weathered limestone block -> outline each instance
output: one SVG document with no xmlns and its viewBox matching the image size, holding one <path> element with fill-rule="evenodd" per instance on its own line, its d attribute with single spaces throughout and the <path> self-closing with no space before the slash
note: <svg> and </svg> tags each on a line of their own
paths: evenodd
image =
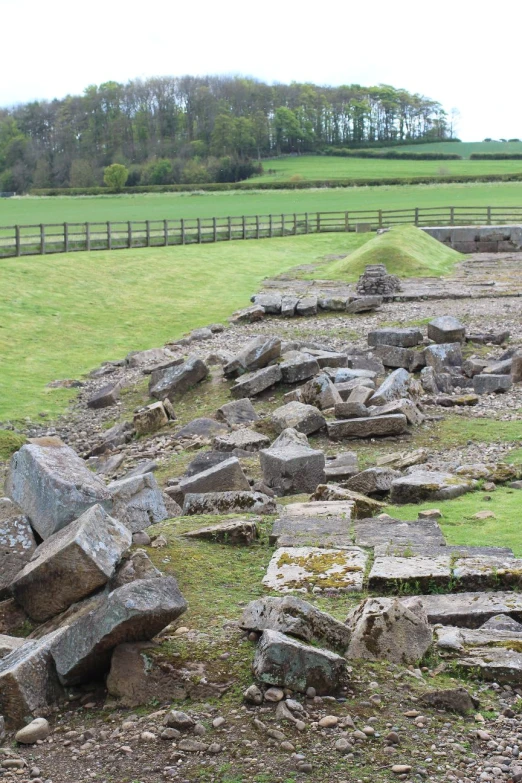
<svg viewBox="0 0 522 783">
<path fill-rule="evenodd" d="M 140 351 L 134 351 L 129 353 L 125 359 L 125 364 L 130 367 L 135 368 L 144 368 L 156 365 L 162 365 L 171 362 L 177 362 L 181 364 L 183 360 L 175 356 L 171 351 L 166 348 L 153 348 Z"/>
<path fill-rule="evenodd" d="M 387 345 L 403 348 L 411 348 L 417 346 L 422 342 L 423 338 L 422 332 L 417 328 L 382 328 L 368 332 L 368 346 Z"/>
<path fill-rule="evenodd" d="M 143 408 L 134 414 L 133 421 L 134 428 L 139 435 L 143 435 L 155 432 L 167 424 L 169 419 L 162 402 L 158 401 Z"/>
<path fill-rule="evenodd" d="M 138 549 L 126 556 L 118 566 L 114 575 L 110 582 L 110 589 L 113 590 L 126 584 L 139 580 L 160 578 L 162 575 L 161 571 L 154 566 L 146 551 L 142 549 Z"/>
<path fill-rule="evenodd" d="M 282 547 L 303 547 L 336 548 L 351 547 L 353 542 L 350 527 L 350 521 L 353 504 L 343 503 L 322 504 L 310 503 L 290 504 L 307 510 L 301 515 L 289 514 L 285 506 L 284 515 L 275 521 L 269 539 L 270 544 Z M 317 507 L 320 512 L 324 512 L 324 507 L 329 505 L 349 507 L 348 513 L 320 513 L 314 516 L 312 507 Z"/>
<path fill-rule="evenodd" d="M 184 496 L 183 515 L 226 514 L 241 514 L 245 513 L 260 514 L 272 514 L 276 512 L 276 503 L 274 499 L 260 492 L 232 491 L 228 492 L 199 493 L 190 493 Z"/>
<path fill-rule="evenodd" d="M 63 628 L 36 640 L 25 640 L 25 643 L 0 661 L 0 714 L 4 715 L 8 724 L 14 728 L 22 726 L 33 713 L 46 709 L 62 699 L 64 695 L 57 676 L 51 654 L 51 648 L 64 632 Z"/>
<path fill-rule="evenodd" d="M 407 552 L 411 555 L 419 549 L 432 548 L 440 554 L 448 554 L 445 550 L 445 538 L 435 518 L 428 518 L 410 522 L 391 518 L 385 519 L 379 517 L 359 520 L 355 522 L 355 543 L 360 546 L 375 548 L 375 554 L 400 556 Z"/>
<path fill-rule="evenodd" d="M 522 623 L 522 593 L 503 591 L 482 593 L 476 592 L 465 592 L 445 595 L 441 594 L 435 594 L 422 596 L 422 601 L 425 607 L 430 624 L 434 625 L 440 623 L 446 626 L 456 626 L 464 628 L 478 628 L 491 618 L 499 614 L 507 615 Z M 413 597 L 403 598 L 403 603 L 407 606 L 416 599 Z"/>
<path fill-rule="evenodd" d="M 483 371 L 484 374 L 501 375 L 510 375 L 512 370 L 512 358 L 507 358 L 490 364 L 485 367 Z"/>
<path fill-rule="evenodd" d="M 419 425 L 424 421 L 425 417 L 418 408 L 413 401 L 408 398 L 401 398 L 390 402 L 380 406 L 373 406 L 369 411 L 370 417 L 397 414 L 403 414 L 410 425 Z"/>
<path fill-rule="evenodd" d="M 251 299 L 255 304 L 262 307 L 267 314 L 271 314 L 278 315 L 281 311 L 281 302 L 282 298 L 280 294 L 274 293 L 263 293 L 253 296 Z"/>
<path fill-rule="evenodd" d="M 331 408 L 342 401 L 339 391 L 328 376 L 324 373 L 320 373 L 305 384 L 300 390 L 300 401 L 306 404 L 312 405 L 321 410 Z"/>
<path fill-rule="evenodd" d="M 325 458 L 323 452 L 313 449 L 309 446 L 305 436 L 292 429 L 285 429 L 274 442 L 271 447 L 260 452 L 261 467 L 265 484 L 279 494 L 294 494 L 314 491 L 317 485 L 325 482 Z"/>
<path fill-rule="evenodd" d="M 52 646 L 52 653 L 60 680 L 65 684 L 74 684 L 98 676 L 108 670 L 112 650 L 120 644 L 151 639 L 165 627 L 186 611 L 187 604 L 180 592 L 176 580 L 172 577 L 134 581 L 111 592 L 96 609 L 82 616 L 66 629 Z"/>
<path fill-rule="evenodd" d="M 450 553 L 446 554 L 427 556 L 417 555 L 398 557 L 392 555 L 376 556 L 369 577 L 369 589 L 380 591 L 395 591 L 398 585 L 411 585 L 423 591 L 428 591 L 434 587 L 441 588 L 448 588 L 451 576 L 450 559 Z"/>
<path fill-rule="evenodd" d="M 317 487 L 314 493 L 309 499 L 314 502 L 335 501 L 348 501 L 354 503 L 354 518 L 361 519 L 371 517 L 376 513 L 382 510 L 385 504 L 381 502 L 358 493 L 333 484 L 322 484 Z"/>
<path fill-rule="evenodd" d="M 336 404 L 334 409 L 335 415 L 338 420 L 355 419 L 365 418 L 368 414 L 368 410 L 363 403 L 347 401 Z"/>
<path fill-rule="evenodd" d="M 443 343 L 441 344 L 431 345 L 426 348 L 424 352 L 426 365 L 433 368 L 436 373 L 443 373 L 448 372 L 448 368 L 462 366 L 463 361 L 461 343 Z"/>
<path fill-rule="evenodd" d="M 150 525 L 161 521 L 169 517 L 162 493 L 152 472 L 112 482 L 108 487 L 113 500 L 113 515 L 123 523 L 132 533 L 143 530 Z"/>
<path fill-rule="evenodd" d="M 379 437 L 403 434 L 407 429 L 407 418 L 402 414 L 393 414 L 393 415 L 359 418 L 332 421 L 327 423 L 328 436 L 333 440 L 360 438 Z"/>
<path fill-rule="evenodd" d="M 318 303 L 317 296 L 313 295 L 309 295 L 302 297 L 298 300 L 295 311 L 296 315 L 307 316 L 312 316 L 317 314 L 318 308 Z"/>
<path fill-rule="evenodd" d="M 265 315 L 265 308 L 260 305 L 256 304 L 252 306 L 235 312 L 230 319 L 230 324 L 249 323 L 254 323 L 263 320 Z"/>
<path fill-rule="evenodd" d="M 327 367 L 331 368 L 336 367 L 348 367 L 348 357 L 346 353 L 312 348 L 307 348 L 306 351 L 317 360 L 320 368 Z"/>
<path fill-rule="evenodd" d="M 346 660 L 335 653 L 309 646 L 276 631 L 265 630 L 257 647 L 253 667 L 254 675 L 261 681 L 271 685 L 286 687 L 305 693 L 308 687 L 313 687 L 319 695 L 335 694 L 346 684 L 347 678 Z"/>
<path fill-rule="evenodd" d="M 318 309 L 326 311 L 333 311 L 337 312 L 346 310 L 348 300 L 348 296 L 341 296 L 324 294 L 318 297 Z"/>
<path fill-rule="evenodd" d="M 249 545 L 259 537 L 256 521 L 245 519 L 227 521 L 220 524 L 205 527 L 184 533 L 185 537 L 235 545 Z"/>
<path fill-rule="evenodd" d="M 395 505 L 400 505 L 412 503 L 420 503 L 427 500 L 438 500 L 455 498 L 471 490 L 476 485 L 474 481 L 446 473 L 431 471 L 416 471 L 394 481 L 391 489 L 390 502 Z"/>
<path fill-rule="evenodd" d="M 363 587 L 364 574 L 369 554 L 359 547 L 347 547 L 340 549 L 304 546 L 302 547 L 280 547 L 274 552 L 263 581 L 264 586 L 279 592 L 288 592 L 294 590 L 328 589 L 342 592 L 361 591 Z"/>
<path fill-rule="evenodd" d="M 232 457 L 193 476 L 182 478 L 179 483 L 179 489 L 185 495 L 189 493 L 198 493 L 232 491 L 250 491 L 250 486 L 237 457 Z"/>
<path fill-rule="evenodd" d="M 291 317 L 295 316 L 298 299 L 296 296 L 287 295 L 282 297 L 281 304 L 281 317 Z"/>
<path fill-rule="evenodd" d="M 368 389 L 373 393 L 376 386 L 375 382 L 369 378 L 359 378 L 361 377 L 346 382 L 340 383 L 336 383 L 335 386 L 343 401 L 348 401 L 349 398 L 353 390 L 360 387 Z"/>
<path fill-rule="evenodd" d="M 369 496 L 376 494 L 381 495 L 390 491 L 392 483 L 395 479 L 401 477 L 401 473 L 390 468 L 382 467 L 373 467 L 365 470 L 350 478 L 345 485 L 347 489 Z"/>
<path fill-rule="evenodd" d="M 51 536 L 38 547 L 31 560 L 17 576 L 12 585 L 14 597 L 32 619 L 38 622 L 43 622 L 55 616 L 108 582 L 112 576 L 117 564 L 132 543 L 131 533 L 121 522 L 109 516 L 100 505 L 94 505 L 77 520 Z"/>
<path fill-rule="evenodd" d="M 245 373 L 261 369 L 281 356 L 281 342 L 279 338 L 272 337 L 268 338 L 260 336 L 250 341 L 223 369 L 225 376 L 230 377 L 236 377 Z"/>
<path fill-rule="evenodd" d="M 383 301 L 383 297 L 379 295 L 369 295 L 365 296 L 360 296 L 351 300 L 347 305 L 346 308 L 347 313 L 352 314 L 357 314 L 357 313 L 374 311 L 380 308 Z"/>
<path fill-rule="evenodd" d="M 193 420 L 185 425 L 175 432 L 174 437 L 179 440 L 183 439 L 202 438 L 211 438 L 219 434 L 228 432 L 228 426 L 224 423 L 210 418 L 202 417 Z"/>
<path fill-rule="evenodd" d="M 325 426 L 326 422 L 325 418 L 316 407 L 295 401 L 275 409 L 272 414 L 272 421 L 280 434 L 284 429 L 292 428 L 306 435 L 312 434 Z"/>
<path fill-rule="evenodd" d="M 218 419 L 224 421 L 229 425 L 248 424 L 252 423 L 260 419 L 251 402 L 248 398 L 243 398 L 225 404 L 218 409 L 216 415 Z"/>
<path fill-rule="evenodd" d="M 441 316 L 431 321 L 428 325 L 428 338 L 439 344 L 446 343 L 456 343 L 465 341 L 466 331 L 465 327 L 454 316 Z"/>
<path fill-rule="evenodd" d="M 374 405 L 383 405 L 396 399 L 408 397 L 412 381 L 412 377 L 408 371 L 402 368 L 399 368 L 391 373 L 383 382 L 370 399 L 369 404 Z"/>
<path fill-rule="evenodd" d="M 17 505 L 8 498 L 0 498 L 0 597 L 4 596 L 9 586 L 17 574 L 31 558 L 37 546 L 29 521 L 21 512 Z"/>
<path fill-rule="evenodd" d="M 236 398 L 254 397 L 282 380 L 282 373 L 280 365 L 273 365 L 261 369 L 255 372 L 243 375 L 238 378 L 234 386 L 231 387 L 231 395 Z"/>
<path fill-rule="evenodd" d="M 478 394 L 486 394 L 501 393 L 509 390 L 512 386 L 512 377 L 509 375 L 478 374 L 473 377 L 473 385 L 474 391 Z"/>
<path fill-rule="evenodd" d="M 326 481 L 341 481 L 349 478 L 359 472 L 357 454 L 354 452 L 345 452 L 332 459 L 327 459 L 325 467 Z"/>
<path fill-rule="evenodd" d="M 181 365 L 170 367 L 164 370 L 160 370 L 152 373 L 149 385 L 149 392 L 151 396 L 161 400 L 168 397 L 172 402 L 176 396 L 180 396 L 207 377 L 209 372 L 207 365 L 200 359 L 194 356 L 189 358 Z"/>
<path fill-rule="evenodd" d="M 415 354 L 413 350 L 392 345 L 380 344 L 381 345 L 376 345 L 373 351 L 374 355 L 381 359 L 384 367 L 393 368 L 403 368 L 408 370 L 414 359 Z"/>
<path fill-rule="evenodd" d="M 213 447 L 218 451 L 233 452 L 235 449 L 246 452 L 256 452 L 270 445 L 270 439 L 261 433 L 246 428 L 237 430 L 233 432 L 215 437 L 213 441 Z"/>
<path fill-rule="evenodd" d="M 522 560 L 511 557 L 500 557 L 488 555 L 479 555 L 475 557 L 456 559 L 453 564 L 453 574 L 461 589 L 466 590 L 509 589 L 518 589 L 522 584 Z"/>
<path fill-rule="evenodd" d="M 29 518 L 33 527 L 41 538 L 45 539 L 77 518 L 93 505 L 100 503 L 110 514 L 112 507 L 111 494 L 101 479 L 90 472 L 82 459 L 59 439 L 46 437 L 32 440 L 12 456 L 6 484 L 7 493 L 20 507 Z"/>
<path fill-rule="evenodd" d="M 24 644 L 26 640 L 24 638 L 14 637 L 2 634 L 0 634 L 0 659 L 5 657 L 10 654 L 16 650 Z"/>
<path fill-rule="evenodd" d="M 279 366 L 282 376 L 283 383 L 290 384 L 305 381 L 320 372 L 319 364 L 315 358 L 307 353 L 299 351 L 290 351 L 282 355 L 282 361 Z"/>
<path fill-rule="evenodd" d="M 322 644 L 327 648 L 344 652 L 350 641 L 350 632 L 346 625 L 299 598 L 289 595 L 281 598 L 273 597 L 265 597 L 252 601 L 246 606 L 239 624 L 242 629 L 259 632 L 267 630 L 277 631 L 306 641 Z"/>
<path fill-rule="evenodd" d="M 87 401 L 87 407 L 95 409 L 99 409 L 111 406 L 116 404 L 119 398 L 120 392 L 120 384 L 109 384 L 96 391 Z"/>
<path fill-rule="evenodd" d="M 347 658 L 361 658 L 372 661 L 385 660 L 401 665 L 416 664 L 421 660 L 431 645 L 433 636 L 422 601 L 411 601 L 408 608 L 396 598 L 368 598 L 352 611 L 347 620 L 347 625 L 352 634 L 346 653 Z"/>
</svg>

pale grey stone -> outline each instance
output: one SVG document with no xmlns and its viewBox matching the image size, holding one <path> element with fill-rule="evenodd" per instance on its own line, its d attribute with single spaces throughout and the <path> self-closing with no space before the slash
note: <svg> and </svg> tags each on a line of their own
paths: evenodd
<svg viewBox="0 0 522 783">
<path fill-rule="evenodd" d="M 420 503 L 427 500 L 439 500 L 455 498 L 471 490 L 475 485 L 475 481 L 455 476 L 451 474 L 433 471 L 414 471 L 407 475 L 395 480 L 392 485 L 390 496 L 390 502 L 395 505 L 403 505 L 411 503 Z"/>
<path fill-rule="evenodd" d="M 407 428 L 407 420 L 405 416 L 401 414 L 394 414 L 392 415 L 375 417 L 355 418 L 344 420 L 331 421 L 327 422 L 327 428 L 329 437 L 333 440 L 376 437 L 395 435 L 403 434 Z"/>
<path fill-rule="evenodd" d="M 307 380 L 317 374 L 320 370 L 319 364 L 315 358 L 307 353 L 299 351 L 291 351 L 282 355 L 282 361 L 279 366 L 283 383 L 291 384 Z"/>
<path fill-rule="evenodd" d="M 346 488 L 365 495 L 371 496 L 375 494 L 381 495 L 390 491 L 392 483 L 395 479 L 401 476 L 400 472 L 386 467 L 373 467 L 365 470 L 350 478 L 345 484 Z"/>
<path fill-rule="evenodd" d="M 270 439 L 264 434 L 245 428 L 236 430 L 234 432 L 218 436 L 214 438 L 213 443 L 214 448 L 218 451 L 232 452 L 236 450 L 253 453 L 258 451 L 263 448 L 267 448 L 270 444 Z"/>
<path fill-rule="evenodd" d="M 168 424 L 168 417 L 162 402 L 158 401 L 147 406 L 141 409 L 134 414 L 133 421 L 134 428 L 139 435 L 143 435 L 155 432 Z"/>
<path fill-rule="evenodd" d="M 418 587 L 421 591 L 436 588 L 448 589 L 451 577 L 451 558 L 449 553 L 445 554 L 426 556 L 414 554 L 410 556 L 398 557 L 392 555 L 376 556 L 368 580 L 370 590 L 385 591 L 395 591 L 398 585 Z"/>
<path fill-rule="evenodd" d="M 183 515 L 226 514 L 242 514 L 246 513 L 259 514 L 272 514 L 276 512 L 276 503 L 274 499 L 260 492 L 231 491 L 229 492 L 197 493 L 190 493 L 185 496 L 183 507 Z"/>
<path fill-rule="evenodd" d="M 234 545 L 238 544 L 243 545 L 248 545 L 258 538 L 259 534 L 255 520 L 241 519 L 235 519 L 215 525 L 205 527 L 184 533 L 185 537 L 205 540 Z"/>
<path fill-rule="evenodd" d="M 239 377 L 234 385 L 231 389 L 232 396 L 236 398 L 254 397 L 282 380 L 282 371 L 280 365 L 272 365 L 264 368 L 255 372 L 246 374 Z"/>
<path fill-rule="evenodd" d="M 512 386 L 512 379 L 510 375 L 477 374 L 473 378 L 473 385 L 474 391 L 478 394 L 486 394 L 501 393 L 509 390 Z"/>
<path fill-rule="evenodd" d="M 209 372 L 208 368 L 202 360 L 196 357 L 190 357 L 181 365 L 170 367 L 164 370 L 159 370 L 152 373 L 149 385 L 149 392 L 151 396 L 161 400 L 167 397 L 172 401 L 176 396 L 180 396 L 207 377 Z"/>
<path fill-rule="evenodd" d="M 422 342 L 423 338 L 422 332 L 417 328 L 382 328 L 368 332 L 368 345 L 372 346 L 383 345 L 389 345 L 404 348 L 409 348 L 417 346 Z"/>
<path fill-rule="evenodd" d="M 179 489 L 185 495 L 189 493 L 198 493 L 232 491 L 250 491 L 250 486 L 237 457 L 230 457 L 229 459 L 196 474 L 190 477 L 183 477 L 179 483 Z"/>
<path fill-rule="evenodd" d="M 22 514 L 18 506 L 8 498 L 0 498 L 0 598 L 5 595 L 9 586 L 17 574 L 31 558 L 37 546 L 28 518 Z"/>
<path fill-rule="evenodd" d="M 259 336 L 249 342 L 223 369 L 225 376 L 230 377 L 236 377 L 245 373 L 261 369 L 265 367 L 278 358 L 281 354 L 281 343 L 280 338 Z"/>
<path fill-rule="evenodd" d="M 243 398 L 225 404 L 218 409 L 216 415 L 218 419 L 224 421 L 229 425 L 248 424 L 258 421 L 259 417 L 254 408 L 251 402 L 248 398 Z"/>
<path fill-rule="evenodd" d="M 113 515 L 123 523 L 132 533 L 143 530 L 150 525 L 161 521 L 169 517 L 161 491 L 153 474 L 148 473 L 112 482 L 108 487 L 113 499 Z"/>
<path fill-rule="evenodd" d="M 280 547 L 274 552 L 262 582 L 267 588 L 281 592 L 319 589 L 336 590 L 342 592 L 361 591 L 363 587 L 365 570 L 369 554 L 359 547 L 346 547 L 339 549 L 319 547 L 300 546 L 298 547 Z"/>
<path fill-rule="evenodd" d="M 454 316 L 442 316 L 434 319 L 428 325 L 428 338 L 439 344 L 444 343 L 451 343 L 464 342 L 466 333 L 465 327 Z"/>
<path fill-rule="evenodd" d="M 323 452 L 311 448 L 308 444 L 305 436 L 290 428 L 283 431 L 269 449 L 261 450 L 260 455 L 261 467 L 265 484 L 280 494 L 296 494 L 300 492 L 311 492 L 325 480 L 325 458 Z"/>
<path fill-rule="evenodd" d="M 421 596 L 430 622 L 433 626 L 438 623 L 466 628 L 478 628 L 493 616 L 500 614 L 508 615 L 519 622 L 522 622 L 522 593 L 502 591 L 493 592 L 465 592 L 447 595 L 437 594 Z M 415 598 L 403 598 L 403 602 L 407 605 Z"/>
<path fill-rule="evenodd" d="M 324 427 L 326 423 L 325 418 L 315 406 L 297 402 L 290 402 L 283 406 L 274 410 L 272 414 L 272 421 L 280 434 L 284 429 L 292 428 L 306 435 L 311 434 Z"/>
<path fill-rule="evenodd" d="M 372 396 L 369 402 L 372 405 L 383 405 L 396 399 L 408 397 L 412 381 L 412 377 L 408 371 L 402 368 L 399 368 L 391 373 Z"/>
<path fill-rule="evenodd" d="M 443 344 L 430 345 L 424 350 L 426 365 L 433 368 L 436 373 L 443 373 L 448 372 L 448 368 L 455 367 L 461 367 L 463 362 L 461 343 L 441 343 Z"/>
</svg>

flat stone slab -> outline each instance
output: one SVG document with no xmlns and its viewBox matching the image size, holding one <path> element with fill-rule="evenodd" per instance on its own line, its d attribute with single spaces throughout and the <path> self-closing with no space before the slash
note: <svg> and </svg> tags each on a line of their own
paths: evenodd
<svg viewBox="0 0 522 783">
<path fill-rule="evenodd" d="M 231 395 L 237 399 L 255 396 L 281 381 L 282 377 L 282 372 L 279 365 L 272 365 L 250 373 L 240 376 L 235 385 L 231 387 Z"/>
<path fill-rule="evenodd" d="M 242 451 L 251 452 L 256 452 L 270 446 L 270 439 L 261 433 L 246 428 L 244 429 L 239 429 L 231 433 L 217 436 L 213 441 L 213 447 L 218 451 L 232 452 L 237 449 Z"/>
<path fill-rule="evenodd" d="M 229 425 L 244 424 L 249 424 L 260 419 L 252 404 L 248 398 L 243 398 L 225 404 L 218 409 L 216 413 L 217 418 L 224 421 Z"/>
<path fill-rule="evenodd" d="M 362 438 L 379 437 L 403 434 L 407 429 L 407 418 L 402 414 L 395 414 L 375 417 L 369 417 L 332 421 L 327 423 L 328 436 L 333 440 L 349 439 L 354 438 Z"/>
<path fill-rule="evenodd" d="M 316 588 L 341 592 L 362 591 L 368 554 L 359 547 L 340 549 L 309 547 L 292 548 L 288 547 L 281 547 L 274 552 L 262 584 L 269 588 L 281 592 L 298 591 L 307 592 Z"/>
<path fill-rule="evenodd" d="M 387 551 L 378 554 L 395 554 L 395 548 L 406 548 L 416 546 L 445 546 L 445 539 L 440 527 L 435 519 L 426 519 L 410 522 L 392 519 L 367 518 L 355 521 L 355 545 L 370 547 L 379 547 Z"/>
<path fill-rule="evenodd" d="M 348 452 L 339 455 L 334 459 L 327 459 L 325 466 L 325 473 L 327 481 L 330 480 L 337 481 L 349 478 L 359 472 L 357 453 L 353 452 Z"/>
<path fill-rule="evenodd" d="M 505 614 L 520 622 L 522 621 L 522 593 L 503 591 L 495 592 L 467 592 L 444 595 L 435 594 L 422 596 L 422 600 L 431 624 L 453 625 L 468 628 L 478 628 L 493 616 L 500 614 Z M 419 596 L 400 599 L 407 605 Z"/>
<path fill-rule="evenodd" d="M 211 541 L 221 543 L 249 545 L 259 536 L 256 521 L 247 519 L 239 520 L 236 519 L 215 525 L 205 527 L 192 531 L 184 533 L 184 537 Z"/>
<path fill-rule="evenodd" d="M 476 482 L 452 475 L 452 474 L 433 471 L 416 471 L 393 481 L 390 493 L 390 502 L 395 505 L 419 503 L 429 500 L 441 500 L 454 498 L 466 493 L 474 487 Z"/>
<path fill-rule="evenodd" d="M 305 546 L 316 547 L 351 547 L 353 543 L 350 527 L 350 518 L 344 519 L 330 516 L 314 517 L 285 516 L 275 521 L 269 541 L 270 545 L 277 545 L 281 547 L 301 547 Z"/>
<path fill-rule="evenodd" d="M 189 493 L 200 493 L 230 491 L 250 491 L 250 486 L 237 457 L 230 457 L 229 459 L 196 474 L 192 476 L 182 478 L 179 483 L 179 489 L 185 495 Z"/>
<path fill-rule="evenodd" d="M 451 559 L 449 555 L 441 555 L 429 557 L 414 555 L 410 557 L 376 556 L 370 573 L 368 585 L 371 590 L 387 590 L 396 589 L 398 584 L 411 586 L 421 591 L 430 590 L 434 588 L 448 588 L 451 576 Z"/>
<path fill-rule="evenodd" d="M 284 516 L 303 517 L 315 518 L 318 517 L 333 517 L 346 519 L 350 520 L 353 515 L 355 502 L 349 501 L 317 501 L 301 503 L 293 503 L 285 505 L 284 510 Z"/>
<path fill-rule="evenodd" d="M 223 492 L 197 493 L 189 493 L 185 495 L 183 507 L 183 515 L 226 514 L 242 514 L 246 513 L 261 514 L 271 514 L 276 513 L 276 500 L 260 492 L 248 491 L 225 491 Z"/>
<path fill-rule="evenodd" d="M 424 336 L 419 328 L 382 328 L 368 332 L 368 346 L 388 345 L 406 348 L 414 347 L 422 342 Z"/>
<path fill-rule="evenodd" d="M 454 577 L 458 582 L 459 588 L 466 590 L 480 590 L 489 588 L 496 589 L 511 589 L 520 587 L 522 583 L 522 560 L 511 557 L 504 558 L 498 556 L 478 554 L 474 557 L 460 558 L 454 561 L 453 568 Z"/>
<path fill-rule="evenodd" d="M 477 629 L 460 628 L 455 626 L 440 626 L 435 629 L 435 634 L 437 642 L 442 649 L 447 649 L 444 643 L 444 639 L 451 637 L 465 648 L 493 646 L 503 647 L 505 643 L 510 641 L 514 643 L 513 647 L 517 647 L 522 641 L 522 625 L 518 624 L 510 618 L 506 618 L 507 621 L 511 621 L 516 630 L 497 630 L 490 627 L 483 626 Z"/>
<path fill-rule="evenodd" d="M 460 657 L 456 662 L 458 667 L 479 676 L 488 681 L 519 686 L 522 679 L 522 653 L 508 648 L 475 648 L 469 651 L 465 657 Z M 517 649 L 520 649 L 520 641 Z"/>
</svg>

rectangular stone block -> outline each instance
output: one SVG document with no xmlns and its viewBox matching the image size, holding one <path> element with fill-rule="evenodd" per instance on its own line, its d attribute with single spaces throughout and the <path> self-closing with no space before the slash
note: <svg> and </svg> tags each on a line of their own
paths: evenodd
<svg viewBox="0 0 522 783">
<path fill-rule="evenodd" d="M 458 583 L 459 588 L 467 591 L 474 590 L 499 589 L 519 589 L 522 585 L 522 560 L 489 555 L 479 555 L 455 560 L 453 564 L 453 574 Z"/>
<path fill-rule="evenodd" d="M 407 586 L 422 592 L 441 588 L 448 589 L 451 577 L 451 559 L 449 555 L 425 556 L 414 555 L 410 557 L 376 556 L 370 573 L 368 585 L 370 589 L 380 591 L 395 591 L 398 585 Z"/>
<path fill-rule="evenodd" d="M 369 553 L 357 547 L 342 549 L 307 547 L 280 547 L 273 555 L 262 583 L 270 589 L 280 592 L 288 592 L 294 590 L 331 590 L 340 592 L 361 591 L 363 587 L 364 575 Z"/>
<path fill-rule="evenodd" d="M 8 498 L 0 498 L 0 597 L 7 596 L 9 586 L 18 573 L 31 558 L 36 548 L 36 541 L 28 519 L 21 512 L 18 506 Z"/>
<path fill-rule="evenodd" d="M 250 485 L 236 456 L 230 458 L 192 476 L 182 478 L 179 483 L 179 489 L 183 494 L 192 493 L 199 493 L 236 490 L 241 491 L 250 491 Z"/>
<path fill-rule="evenodd" d="M 368 332 L 368 346 L 387 345 L 405 348 L 411 348 L 421 343 L 423 339 L 423 335 L 420 329 L 416 328 L 382 328 Z"/>
<path fill-rule="evenodd" d="M 237 381 L 231 389 L 231 393 L 233 397 L 238 398 L 251 397 L 259 394 L 282 380 L 282 373 L 279 365 L 272 365 L 264 368 L 255 372 L 243 375 Z"/>
<path fill-rule="evenodd" d="M 275 521 L 270 538 L 270 544 L 282 547 L 319 547 L 323 548 L 340 547 L 351 547 L 353 543 L 350 528 L 350 515 L 346 518 L 325 515 L 314 517 L 308 516 L 284 516 Z"/>
<path fill-rule="evenodd" d="M 379 437 L 403 434 L 407 429 L 407 419 L 402 413 L 385 416 L 360 418 L 327 422 L 328 436 L 333 440 L 360 438 Z"/>
<path fill-rule="evenodd" d="M 500 614 L 505 614 L 520 622 L 522 621 L 522 593 L 516 592 L 497 591 L 493 592 L 465 592 L 446 595 L 434 594 L 421 597 L 431 624 L 452 625 L 465 628 L 478 628 L 493 616 Z M 401 599 L 406 606 L 416 601 L 418 597 Z"/>
</svg>

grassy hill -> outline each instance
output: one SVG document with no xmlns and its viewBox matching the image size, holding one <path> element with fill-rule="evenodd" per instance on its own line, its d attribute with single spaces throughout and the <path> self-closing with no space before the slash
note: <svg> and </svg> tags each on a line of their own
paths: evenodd
<svg viewBox="0 0 522 783">
<path fill-rule="evenodd" d="M 423 144 L 406 145 L 387 149 L 393 149 L 399 152 L 417 152 L 450 153 L 457 154 L 464 158 L 468 158 L 472 153 L 511 153 L 522 154 L 522 141 L 510 142 L 490 141 L 492 142 L 438 142 Z"/>
<path fill-rule="evenodd" d="M 354 251 L 346 258 L 335 261 L 321 269 L 321 276 L 330 279 L 356 280 L 364 271 L 365 265 L 385 263 L 388 272 L 402 277 L 419 276 L 440 276 L 451 272 L 454 266 L 463 256 L 442 244 L 414 226 L 399 226 L 376 236 Z"/>
</svg>

